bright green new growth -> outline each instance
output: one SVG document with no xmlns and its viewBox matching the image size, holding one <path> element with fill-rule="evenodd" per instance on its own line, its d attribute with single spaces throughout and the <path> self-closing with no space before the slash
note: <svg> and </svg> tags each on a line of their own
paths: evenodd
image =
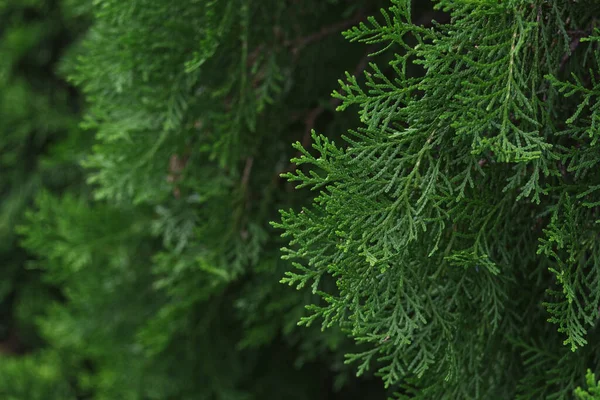
<svg viewBox="0 0 600 400">
<path fill-rule="evenodd" d="M 577 400 L 595 400 L 600 399 L 600 383 L 596 381 L 595 374 L 588 370 L 586 376 L 586 383 L 589 389 L 585 390 L 579 387 L 575 391 L 575 395 Z"/>
<path fill-rule="evenodd" d="M 343 147 L 314 132 L 313 153 L 296 143 L 301 156 L 293 160 L 300 168 L 285 175 L 292 183 L 318 191 L 311 208 L 281 212 L 283 222 L 276 224 L 291 239 L 284 258 L 295 260 L 296 272 L 288 272 L 282 282 L 299 287 L 310 286 L 323 300 L 308 307 L 312 314 L 300 321 L 307 326 L 320 319 L 324 329 L 338 324 L 365 349 L 346 358 L 357 365 L 359 375 L 375 364 L 387 387 L 402 387 L 398 398 L 441 399 L 498 398 L 539 399 L 568 399 L 588 367 L 595 367 L 599 343 L 596 327 L 600 303 L 600 253 L 597 242 L 600 177 L 596 172 L 600 156 L 598 144 L 599 32 L 595 28 L 600 7 L 595 1 L 501 1 L 437 0 L 436 7 L 452 16 L 447 24 L 413 25 L 409 0 L 393 0 L 392 8 L 344 33 L 348 40 L 377 45 L 394 55 L 387 65 L 371 63 L 362 86 L 350 73 L 333 96 L 341 100 L 339 111 L 357 105 L 362 125 L 344 137 Z M 323 290 L 320 285 L 328 275 L 335 279 L 338 290 Z"/>
</svg>

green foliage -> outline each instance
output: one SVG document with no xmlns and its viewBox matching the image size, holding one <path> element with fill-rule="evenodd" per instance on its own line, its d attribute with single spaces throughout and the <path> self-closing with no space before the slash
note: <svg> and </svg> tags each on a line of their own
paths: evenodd
<svg viewBox="0 0 600 400">
<path fill-rule="evenodd" d="M 27 357 L 15 359 L 0 357 L 0 393 L 3 399 L 12 400 L 76 400 L 75 395 L 65 380 L 65 376 L 61 372 L 62 361 L 54 353 L 44 353 L 31 357 Z"/>
<path fill-rule="evenodd" d="M 391 8 L 345 32 L 347 40 L 382 44 L 384 52 L 393 53 L 388 63 L 371 63 L 362 83 L 349 73 L 333 96 L 341 101 L 339 111 L 357 105 L 361 127 L 350 131 L 340 146 L 323 134 L 313 134 L 313 151 L 296 142 L 298 170 L 283 175 L 298 187 L 317 191 L 311 207 L 281 212 L 281 222 L 275 224 L 290 239 L 283 258 L 294 260 L 295 272 L 287 272 L 282 282 L 301 288 L 308 286 L 323 299 L 307 308 L 312 313 L 301 320 L 307 326 L 320 319 L 323 329 L 338 325 L 357 343 L 369 345 L 364 351 L 347 355 L 347 362 L 356 363 L 359 376 L 375 365 L 386 386 L 399 388 L 398 398 L 446 399 L 469 398 L 567 399 L 596 358 L 598 343 L 596 329 L 600 304 L 597 209 L 597 89 L 598 39 L 592 31 L 598 6 L 592 1 L 436 1 L 436 7 L 451 15 L 449 23 L 415 24 L 410 1 L 393 0 Z M 321 286 L 328 276 L 336 279 L 335 291 Z"/>
<path fill-rule="evenodd" d="M 586 376 L 586 382 L 588 387 L 587 391 L 579 387 L 575 391 L 575 395 L 578 400 L 592 400 L 600 398 L 600 384 L 596 381 L 595 374 L 588 370 Z"/>
<path fill-rule="evenodd" d="M 4 197 L 0 211 L 0 255 L 5 262 L 0 281 L 0 396 L 10 399 L 182 400 L 319 399 L 548 399 L 595 398 L 600 290 L 598 143 L 600 40 L 596 19 L 600 6 L 592 0 L 438 0 L 434 2 L 390 1 L 170 0 L 0 0 L 0 188 Z M 86 101 L 82 108 L 71 84 L 79 88 Z"/>
<path fill-rule="evenodd" d="M 281 242 L 269 224 L 280 208 L 304 203 L 306 196 L 295 194 L 278 175 L 291 167 L 289 141 L 308 138 L 312 126 L 328 132 L 346 131 L 355 121 L 336 114 L 328 96 L 346 66 L 360 69 L 366 52 L 345 42 L 340 32 L 376 7 L 378 2 L 311 1 L 290 3 L 273 0 L 256 4 L 246 1 L 99 1 L 71 0 L 61 3 L 68 18 L 91 18 L 91 27 L 83 39 L 63 51 L 60 69 L 85 97 L 84 117 L 74 136 L 56 138 L 57 153 L 48 154 L 48 163 L 64 162 L 72 172 L 85 168 L 86 187 L 75 180 L 57 188 L 40 184 L 32 207 L 17 224 L 22 246 L 30 253 L 26 266 L 41 278 L 40 286 L 53 288 L 49 296 L 17 305 L 15 313 L 28 323 L 27 331 L 42 337 L 38 346 L 14 362 L 24 364 L 24 375 L 28 364 L 45 352 L 62 362 L 48 363 L 56 372 L 56 380 L 78 398 L 108 399 L 258 399 L 361 398 L 366 393 L 385 396 L 376 379 L 352 380 L 353 370 L 343 363 L 343 354 L 353 347 L 340 330 L 322 332 L 297 328 L 296 322 L 305 315 L 304 304 L 314 301 L 313 295 L 289 291 L 277 282 L 289 265 L 279 259 Z M 25 299 L 37 297 L 29 291 L 21 291 Z"/>
<path fill-rule="evenodd" d="M 2 265 L 0 269 L 0 343 L 20 329 L 20 347 L 37 346 L 39 341 L 32 328 L 34 317 L 42 311 L 41 303 L 52 297 L 51 290 L 41 282 L 38 274 L 24 269 L 29 255 L 17 246 L 18 239 L 14 227 L 22 222 L 25 210 L 42 187 L 58 192 L 72 183 L 74 191 L 82 173 L 76 163 L 86 142 L 85 137 L 78 135 L 78 98 L 58 74 L 58 61 L 66 43 L 78 35 L 84 22 L 76 15 L 67 15 L 59 2 L 47 0 L 29 1 L 8 0 L 0 2 L 0 171 L 0 192 L 3 198 L 0 204 L 0 258 Z"/>
</svg>

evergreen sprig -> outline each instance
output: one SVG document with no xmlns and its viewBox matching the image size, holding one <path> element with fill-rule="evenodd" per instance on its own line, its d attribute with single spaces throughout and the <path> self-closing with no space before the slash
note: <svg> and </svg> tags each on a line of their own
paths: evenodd
<svg viewBox="0 0 600 400">
<path fill-rule="evenodd" d="M 346 135 L 342 146 L 315 132 L 311 152 L 298 142 L 297 170 L 284 175 L 290 182 L 319 191 L 309 209 L 281 211 L 281 222 L 275 224 L 290 239 L 283 258 L 294 260 L 295 272 L 288 272 L 282 282 L 302 288 L 308 286 L 323 299 L 321 304 L 308 306 L 312 314 L 300 321 L 309 325 L 321 317 L 323 329 L 338 324 L 358 343 L 369 345 L 364 352 L 348 355 L 348 362 L 357 362 L 359 375 L 375 364 L 386 386 L 401 387 L 399 398 L 470 398 L 570 398 L 598 344 L 589 332 L 597 323 L 600 292 L 595 240 L 597 234 L 596 165 L 598 154 L 595 135 L 597 98 L 594 61 L 598 56 L 593 15 L 585 11 L 593 2 L 501 1 L 439 0 L 435 7 L 451 15 L 449 23 L 424 26 L 412 23 L 411 1 L 393 0 L 390 9 L 345 32 L 346 39 L 371 44 L 384 42 L 384 52 L 393 52 L 387 65 L 371 63 L 362 83 L 349 73 L 333 96 L 341 100 L 340 111 L 357 104 L 362 126 Z M 540 334 L 551 343 L 547 354 L 529 341 Z M 336 279 L 337 290 L 323 290 L 320 285 L 328 275 Z M 552 363 L 552 352 L 558 356 L 560 367 Z M 537 351 L 539 363 L 528 357 Z M 559 327 L 550 330 L 546 319 Z"/>
</svg>

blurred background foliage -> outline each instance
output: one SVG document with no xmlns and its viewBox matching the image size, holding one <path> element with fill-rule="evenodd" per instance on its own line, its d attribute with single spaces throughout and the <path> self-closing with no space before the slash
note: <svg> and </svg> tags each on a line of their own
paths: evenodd
<svg viewBox="0 0 600 400">
<path fill-rule="evenodd" d="M 352 345 L 341 331 L 295 326 L 312 299 L 308 291 L 292 291 L 278 282 L 289 266 L 279 258 L 283 242 L 269 225 L 280 209 L 305 204 L 308 197 L 278 177 L 290 168 L 293 141 L 308 142 L 312 128 L 334 139 L 357 123 L 355 112 L 334 113 L 338 103 L 329 96 L 344 72 L 359 73 L 367 66 L 367 54 L 378 49 L 346 42 L 339 33 L 374 13 L 386 1 L 306 1 L 130 0 L 0 0 L 0 259 L 0 398 L 25 400 L 80 399 L 356 399 L 385 397 L 379 381 L 368 375 L 356 380 L 353 367 L 345 365 L 343 356 Z"/>
<path fill-rule="evenodd" d="M 0 1 L 0 189 L 2 196 L 0 207 L 0 257 L 2 261 L 0 272 L 0 338 L 4 338 L 3 350 L 19 353 L 40 345 L 40 339 L 33 322 L 43 311 L 47 302 L 60 297 L 57 289 L 43 282 L 40 272 L 26 268 L 32 256 L 18 245 L 19 240 L 15 227 L 24 222 L 25 209 L 32 205 L 34 196 L 42 190 L 58 194 L 66 190 L 83 191 L 83 170 L 77 163 L 91 143 L 90 136 L 82 135 L 78 127 L 82 101 L 76 90 L 61 77 L 58 71 L 59 61 L 65 54 L 67 48 L 85 31 L 88 21 L 84 16 L 65 11 L 64 5 L 56 1 Z"/>
</svg>

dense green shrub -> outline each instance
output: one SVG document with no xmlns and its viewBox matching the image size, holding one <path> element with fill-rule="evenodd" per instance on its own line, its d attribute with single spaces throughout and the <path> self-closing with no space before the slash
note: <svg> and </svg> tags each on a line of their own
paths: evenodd
<svg viewBox="0 0 600 400">
<path fill-rule="evenodd" d="M 94 22 L 83 40 L 65 54 L 60 69 L 88 100 L 78 137 L 94 138 L 83 158 L 77 153 L 69 154 L 70 141 L 62 140 L 65 160 L 86 166 L 90 192 L 75 184 L 59 192 L 47 186 L 38 195 L 26 223 L 18 223 L 23 246 L 35 256 L 27 265 L 42 274 L 44 283 L 59 292 L 54 300 L 42 299 L 42 314 L 31 321 L 46 344 L 44 350 L 61 362 L 50 365 L 57 384 L 64 378 L 76 397 L 100 399 L 138 399 L 361 398 L 367 392 L 383 397 L 383 389 L 376 380 L 355 381 L 353 367 L 345 365 L 343 355 L 352 346 L 339 329 L 324 333 L 296 327 L 313 295 L 289 290 L 278 282 L 289 265 L 280 259 L 281 240 L 268 221 L 277 218 L 277 208 L 303 204 L 308 196 L 295 193 L 278 175 L 291 168 L 292 141 L 309 139 L 313 126 L 336 135 L 358 121 L 335 113 L 329 95 L 346 68 L 363 69 L 368 49 L 345 42 L 340 32 L 376 10 L 376 2 L 313 1 L 305 3 L 226 1 L 116 1 L 88 2 L 81 0 L 62 4 L 67 9 L 91 13 Z M 27 370 L 25 361 L 16 369 Z"/>
<path fill-rule="evenodd" d="M 59 62 L 68 44 L 74 40 L 85 26 L 85 21 L 73 8 L 67 13 L 57 1 L 42 0 L 36 1 L 6 0 L 0 3 L 0 190 L 2 197 L 0 209 L 0 342 L 11 343 L 9 351 L 20 351 L 38 344 L 36 335 L 31 333 L 32 318 L 42 310 L 46 295 L 53 297 L 47 285 L 41 281 L 39 273 L 26 270 L 27 253 L 18 247 L 15 227 L 23 222 L 24 212 L 40 189 L 59 192 L 69 186 L 74 191 L 84 175 L 76 162 L 89 141 L 79 133 L 79 100 L 73 89 L 59 76 Z"/>
<path fill-rule="evenodd" d="M 37 352 L 44 344 L 36 325 L 36 319 L 43 315 L 49 302 L 60 300 L 60 291 L 43 277 L 40 271 L 28 269 L 28 260 L 33 256 L 19 247 L 15 227 L 23 222 L 26 208 L 33 205 L 33 199 L 40 190 L 59 193 L 68 188 L 72 191 L 83 190 L 83 170 L 78 165 L 78 160 L 91 141 L 80 133 L 78 126 L 80 109 L 79 95 L 61 77 L 59 65 L 68 45 L 76 40 L 87 24 L 80 11 L 58 1 L 42 0 L 36 1 L 6 0 L 0 2 L 0 192 L 2 196 L 0 209 L 0 398 L 14 400 L 74 399 L 67 375 L 63 374 L 59 355 L 52 350 Z M 15 355 L 34 351 L 31 356 L 21 357 Z"/>
<path fill-rule="evenodd" d="M 593 0 L 440 0 L 430 3 L 405 0 L 293 0 L 101 0 L 37 1 L 22 3 L 0 1 L 13 30 L 0 31 L 8 60 L 0 116 L 3 171 L 5 258 L 11 261 L 0 295 L 9 326 L 20 326 L 15 337 L 28 344 L 25 355 L 0 359 L 0 394 L 11 399 L 358 399 L 371 398 L 468 399 L 543 399 L 594 398 L 598 361 L 597 323 L 600 300 L 598 253 L 597 103 L 600 32 L 595 29 L 600 6 Z M 60 55 L 62 73 L 87 99 L 79 127 L 77 96 L 55 71 Z M 92 25 L 81 42 L 75 41 L 87 17 Z M 22 251 L 15 246 L 15 225 L 21 236 Z M 23 210 L 35 197 L 35 203 L 23 219 Z"/>
</svg>

